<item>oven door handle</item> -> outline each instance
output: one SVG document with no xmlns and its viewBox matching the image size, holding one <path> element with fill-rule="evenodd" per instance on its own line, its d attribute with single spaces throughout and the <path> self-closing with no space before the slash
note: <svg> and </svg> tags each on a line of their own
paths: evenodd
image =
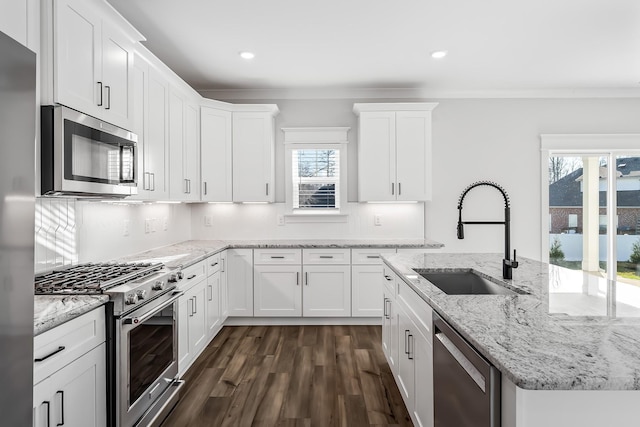
<svg viewBox="0 0 640 427">
<path fill-rule="evenodd" d="M 183 295 L 184 295 L 184 291 L 177 291 L 173 293 L 171 298 L 158 307 L 150 311 L 139 317 L 134 316 L 132 317 L 127 317 L 123 319 L 123 323 L 126 324 L 138 325 L 142 323 L 155 315 L 173 303 L 177 300 Z"/>
</svg>

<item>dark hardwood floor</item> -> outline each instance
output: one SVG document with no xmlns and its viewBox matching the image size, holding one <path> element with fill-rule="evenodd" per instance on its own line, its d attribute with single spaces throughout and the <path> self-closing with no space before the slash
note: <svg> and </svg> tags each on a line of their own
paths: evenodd
<svg viewBox="0 0 640 427">
<path fill-rule="evenodd" d="M 185 375 L 186 384 L 180 400 L 161 427 L 207 426 L 412 426 L 411 422 L 381 348 L 381 326 L 261 326 L 257 327 L 224 327 Z"/>
</svg>

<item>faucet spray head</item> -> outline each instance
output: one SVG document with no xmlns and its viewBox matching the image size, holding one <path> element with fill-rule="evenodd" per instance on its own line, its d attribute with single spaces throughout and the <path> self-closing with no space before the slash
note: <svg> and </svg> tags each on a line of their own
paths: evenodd
<svg viewBox="0 0 640 427">
<path fill-rule="evenodd" d="M 464 239 L 464 232 L 463 223 L 460 221 L 458 221 L 457 230 L 457 238 L 460 239 Z"/>
</svg>

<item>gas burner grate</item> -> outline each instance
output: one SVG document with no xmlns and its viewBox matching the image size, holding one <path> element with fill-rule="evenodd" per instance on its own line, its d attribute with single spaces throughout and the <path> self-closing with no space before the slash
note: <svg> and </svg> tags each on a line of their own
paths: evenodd
<svg viewBox="0 0 640 427">
<path fill-rule="evenodd" d="M 144 277 L 154 273 L 165 266 L 161 263 L 91 263 L 79 265 L 45 274 L 35 278 L 35 294 L 102 294 L 106 289 Z"/>
</svg>

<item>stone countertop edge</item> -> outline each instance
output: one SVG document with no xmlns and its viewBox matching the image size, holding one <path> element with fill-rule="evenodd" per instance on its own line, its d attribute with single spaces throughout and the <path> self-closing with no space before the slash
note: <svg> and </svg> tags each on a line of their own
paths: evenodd
<svg viewBox="0 0 640 427">
<path fill-rule="evenodd" d="M 357 249 L 374 248 L 431 249 L 439 249 L 443 247 L 442 243 L 437 242 L 426 239 L 403 239 L 367 240 L 279 240 L 189 240 L 153 249 L 133 255 L 123 257 L 114 261 L 123 262 L 135 262 L 148 261 L 163 262 L 167 268 L 185 268 L 227 249 L 259 249 L 298 248 L 302 249 L 321 248 L 353 248 Z"/>
<path fill-rule="evenodd" d="M 93 310 L 107 303 L 110 298 L 106 295 L 71 295 L 67 296 L 55 295 L 35 295 L 34 302 L 34 337 L 39 335 L 53 328 Z"/>
<path fill-rule="evenodd" d="M 485 358 L 518 387 L 529 390 L 619 390 L 636 391 L 640 389 L 640 319 L 627 318 L 615 319 L 592 316 L 556 317 L 548 314 L 548 290 L 543 288 L 549 284 L 548 264 L 520 257 L 520 271 L 514 271 L 514 280 L 509 283 L 510 287 L 526 291 L 529 295 L 447 295 L 418 274 L 414 269 L 428 269 L 434 271 L 471 270 L 501 283 L 507 283 L 501 277 L 501 254 L 462 254 L 432 253 L 416 256 L 401 254 L 383 255 L 382 259 L 389 267 Z"/>
</svg>

